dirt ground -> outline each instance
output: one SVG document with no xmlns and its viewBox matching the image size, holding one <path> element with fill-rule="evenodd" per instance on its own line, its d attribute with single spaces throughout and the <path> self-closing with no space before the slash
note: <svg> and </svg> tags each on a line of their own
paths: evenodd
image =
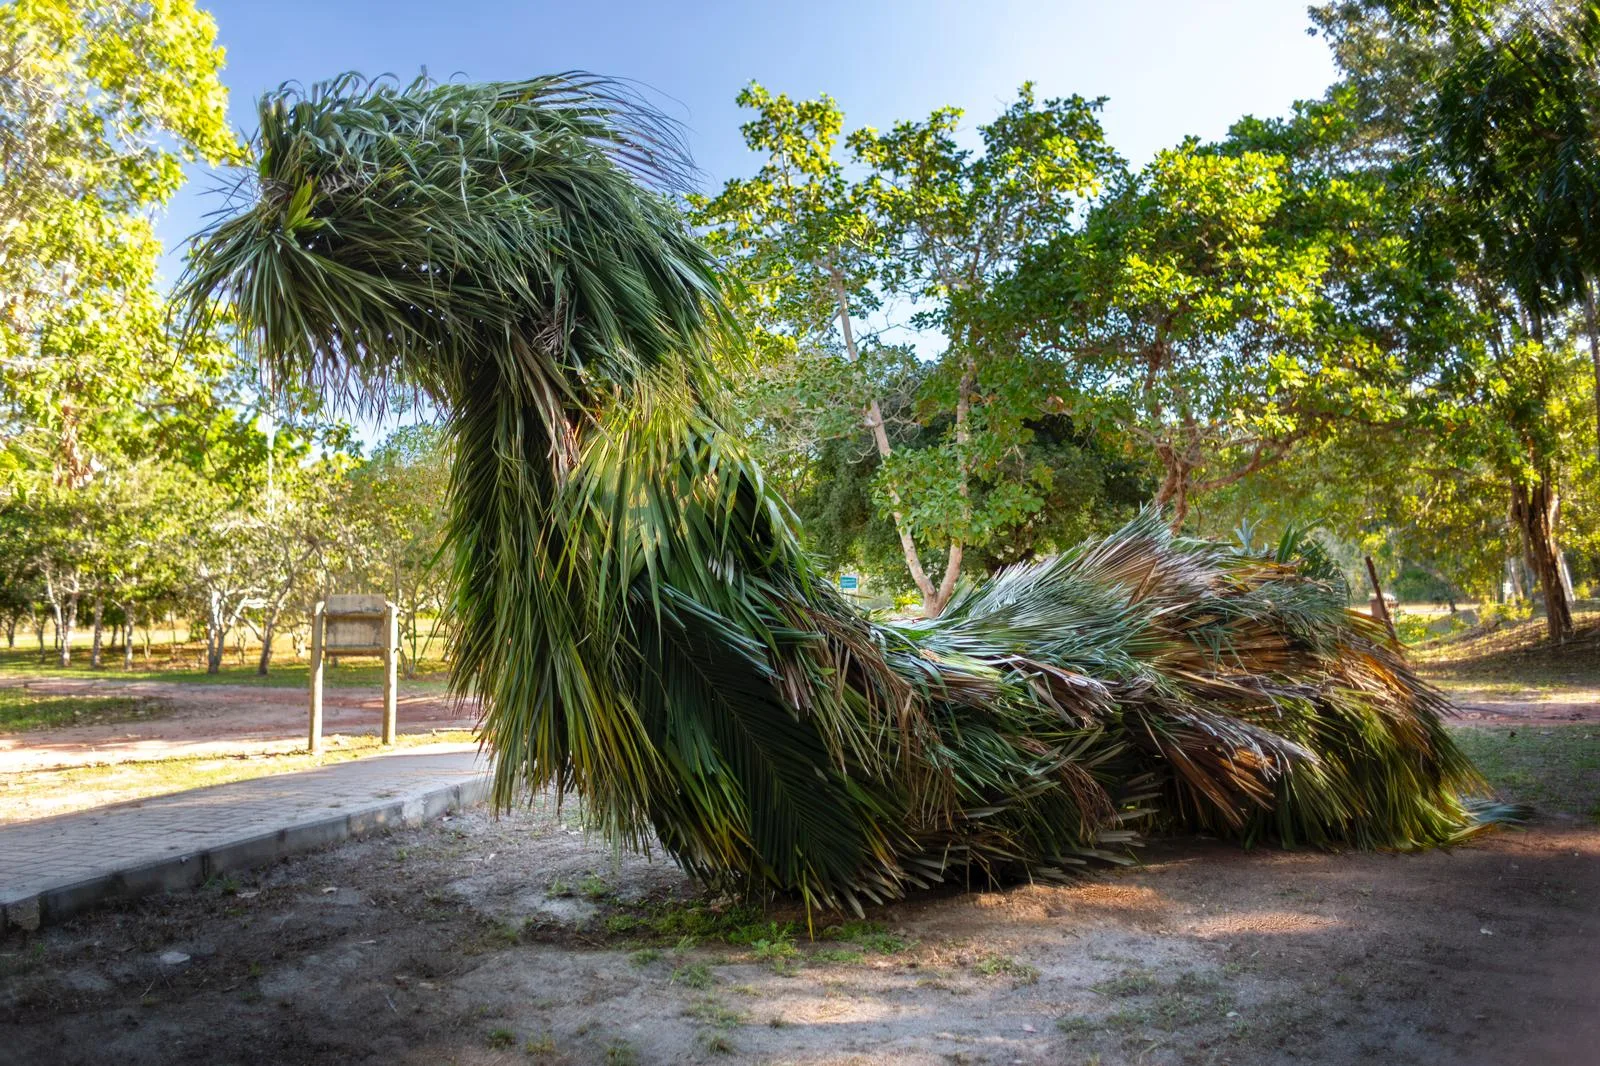
<svg viewBox="0 0 1600 1066">
<path fill-rule="evenodd" d="M 1464 686 L 1450 694 L 1458 710 L 1458 722 L 1468 725 L 1495 725 L 1525 723 L 1531 725 L 1563 724 L 1591 722 L 1600 724 L 1600 690 L 1586 689 L 1567 689 L 1542 695 L 1535 699 L 1508 697 Z"/>
<path fill-rule="evenodd" d="M 0 735 L 0 774 L 56 767 L 204 755 L 230 755 L 292 750 L 304 746 L 307 723 L 307 695 L 302 689 L 233 685 L 198 685 L 176 682 L 62 678 L 21 678 L 0 682 L 43 694 L 81 696 L 116 694 L 152 701 L 161 707 L 161 713 L 141 720 L 66 727 Z M 382 694 L 379 688 L 326 688 L 324 695 L 324 735 L 376 735 L 382 724 Z M 397 729 L 403 734 L 473 728 L 477 705 L 438 695 L 406 695 L 397 699 Z"/>
<path fill-rule="evenodd" d="M 1572 818 L 1493 834 L 1453 851 L 1411 855 L 1250 852 L 1202 839 L 1150 846 L 1140 867 L 1103 871 L 1072 885 L 934 893 L 851 922 L 819 915 L 813 940 L 795 912 L 750 915 L 701 903 L 671 864 L 612 854 L 546 808 L 496 820 L 479 810 L 418 829 L 348 843 L 193 893 L 158 898 L 0 942 L 0 1062 L 21 1064 L 344 1063 L 1057 1063 L 1596 1064 L 1600 1050 L 1600 829 Z"/>
</svg>

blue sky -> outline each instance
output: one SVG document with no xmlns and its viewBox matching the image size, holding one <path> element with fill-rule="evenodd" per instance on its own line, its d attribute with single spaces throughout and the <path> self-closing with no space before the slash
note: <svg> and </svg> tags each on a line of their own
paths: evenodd
<svg viewBox="0 0 1600 1066">
<path fill-rule="evenodd" d="M 314 81 L 348 70 L 412 77 L 424 67 L 436 78 L 460 74 L 475 80 L 508 79 L 577 68 L 637 80 L 655 92 L 658 105 L 685 124 L 694 159 L 711 186 L 755 168 L 743 146 L 734 96 L 750 79 L 798 97 L 830 93 L 844 108 L 848 124 L 884 126 L 949 104 L 966 108 L 969 122 L 986 121 L 1030 78 L 1044 95 L 1107 96 L 1104 122 L 1113 145 L 1136 164 L 1187 134 L 1216 138 L 1241 114 L 1283 114 L 1294 100 L 1320 95 L 1334 73 L 1326 46 L 1310 35 L 1302 0 L 1043 0 L 978 3 L 842 0 L 761 3 L 527 2 L 479 0 L 200 0 L 215 17 L 228 60 L 223 78 L 231 91 L 231 119 L 246 134 L 253 130 L 253 101 L 259 93 L 287 80 Z M 200 172 L 179 195 L 159 229 L 170 251 L 200 227 L 216 201 L 204 191 L 215 183 Z M 165 275 L 179 268 L 170 254 Z"/>
</svg>

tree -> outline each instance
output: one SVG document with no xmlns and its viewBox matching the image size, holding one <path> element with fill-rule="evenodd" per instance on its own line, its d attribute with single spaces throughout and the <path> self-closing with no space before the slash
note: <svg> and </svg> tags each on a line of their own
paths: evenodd
<svg viewBox="0 0 1600 1066">
<path fill-rule="evenodd" d="M 1415 187 L 1428 187 L 1429 210 L 1419 231 L 1432 231 L 1452 261 L 1453 275 L 1438 291 L 1456 306 L 1454 337 L 1427 388 L 1450 425 L 1429 414 L 1429 423 L 1497 467 L 1509 491 L 1510 513 L 1531 568 L 1539 577 L 1550 635 L 1559 641 L 1571 632 L 1571 609 L 1560 542 L 1559 506 L 1566 433 L 1551 415 L 1560 408 L 1567 348 L 1560 312 L 1588 293 L 1586 257 L 1597 185 L 1593 171 L 1592 77 L 1580 73 L 1600 38 L 1590 4 L 1546 10 L 1498 2 L 1429 4 L 1367 0 L 1318 8 L 1316 16 L 1337 47 L 1353 97 L 1363 102 L 1367 120 L 1359 138 L 1368 156 L 1408 160 Z M 1591 360 L 1600 347 L 1591 329 Z"/>
<path fill-rule="evenodd" d="M 273 486 L 262 499 L 235 502 L 235 535 L 253 586 L 238 620 L 254 629 L 261 644 L 256 673 L 266 677 L 270 668 L 275 640 L 284 610 L 297 599 L 309 605 L 325 587 L 342 527 L 350 521 L 345 506 L 348 459 L 335 453 L 295 466 L 280 467 Z M 260 612 L 256 624 L 252 611 Z"/>
<path fill-rule="evenodd" d="M 226 95 L 217 75 L 222 63 L 211 20 L 186 0 L 135 3 L 128 0 L 17 0 L 0 8 L 0 291 L 0 444 L 21 446 L 63 483 L 80 484 L 92 475 L 98 454 L 129 433 L 143 397 L 182 378 L 185 361 L 174 358 L 164 331 L 164 308 L 154 283 L 160 250 L 150 216 L 182 185 L 184 160 L 220 161 L 237 155 L 225 118 Z"/>
<path fill-rule="evenodd" d="M 425 613 L 433 616 L 436 625 L 446 605 L 448 567 L 443 562 L 449 459 L 447 443 L 436 425 L 415 425 L 395 430 L 373 453 L 370 459 L 351 471 L 345 523 L 360 542 L 347 550 L 359 561 L 367 586 L 383 589 L 398 607 L 402 643 L 410 650 L 402 659 L 407 676 L 412 676 L 425 646 L 420 620 Z"/>
<path fill-rule="evenodd" d="M 1019 327 L 996 311 L 993 293 L 1027 250 L 1066 223 L 1115 162 L 1095 116 L 1100 104 L 1077 97 L 1039 102 L 1028 85 L 997 119 L 977 129 L 983 151 L 964 150 L 956 140 L 961 111 L 941 108 L 924 121 L 899 123 L 886 133 L 861 128 L 848 137 L 854 168 L 833 157 L 844 116 L 830 98 L 797 102 L 752 84 L 738 99 L 756 115 L 744 128 L 746 143 L 768 159 L 755 177 L 730 181 L 716 198 L 697 201 L 699 219 L 718 228 L 719 244 L 760 307 L 757 325 L 781 334 L 780 359 L 812 347 L 839 366 L 821 379 L 839 387 L 821 405 L 836 406 L 841 396 L 854 405 L 880 459 L 875 481 L 880 507 L 895 525 L 906 567 L 930 617 L 938 616 L 954 591 L 967 549 L 985 547 L 1040 509 L 1047 468 L 1033 466 L 1018 473 L 1009 461 L 1029 442 L 1029 419 L 1049 413 L 1051 375 L 1025 357 Z M 945 343 L 902 412 L 887 408 L 885 395 L 904 371 L 904 351 L 860 332 L 863 318 L 883 310 L 904 312 L 906 326 Z M 938 440 L 917 448 L 900 447 L 893 422 L 897 416 Z M 923 555 L 943 550 L 943 575 L 932 572 Z"/>
<path fill-rule="evenodd" d="M 1029 309 L 1034 337 L 1075 375 L 1074 392 L 1101 406 L 1155 457 L 1163 476 L 1155 502 L 1170 509 L 1174 530 L 1183 527 L 1194 497 L 1232 485 L 1282 460 L 1335 419 L 1368 421 L 1391 418 L 1407 379 L 1393 367 L 1362 289 L 1372 289 L 1372 272 L 1388 268 L 1374 224 L 1377 204 L 1361 186 L 1278 151 L 1259 151 L 1255 141 L 1308 153 L 1314 145 L 1299 128 L 1324 122 L 1322 115 L 1303 115 L 1295 124 L 1268 129 L 1246 121 L 1225 143 L 1207 147 L 1191 141 L 1160 154 L 1138 174 L 1125 176 L 1093 209 L 1082 228 L 1067 232 L 1032 258 L 1013 284 L 1019 304 Z"/>
</svg>

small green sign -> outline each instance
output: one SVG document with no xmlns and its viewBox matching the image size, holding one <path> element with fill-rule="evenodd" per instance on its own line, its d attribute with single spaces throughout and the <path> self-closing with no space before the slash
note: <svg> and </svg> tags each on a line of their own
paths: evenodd
<svg viewBox="0 0 1600 1066">
<path fill-rule="evenodd" d="M 859 579 L 856 575 L 850 574 L 845 574 L 840 576 L 839 581 L 840 590 L 853 591 L 859 589 Z"/>
</svg>

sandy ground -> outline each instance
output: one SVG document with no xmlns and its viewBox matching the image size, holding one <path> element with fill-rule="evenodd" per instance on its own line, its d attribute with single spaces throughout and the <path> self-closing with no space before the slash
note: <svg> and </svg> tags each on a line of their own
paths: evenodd
<svg viewBox="0 0 1600 1066">
<path fill-rule="evenodd" d="M 839 919 L 820 915 L 815 942 L 801 928 L 790 959 L 781 937 L 757 945 L 638 936 L 628 917 L 664 913 L 692 891 L 672 865 L 609 853 L 545 809 L 496 820 L 481 812 L 333 848 L 195 893 L 157 899 L 0 942 L 0 1062 L 21 1064 L 424 1063 L 1102 1063 L 1530 1064 L 1595 1064 L 1600 1047 L 1600 829 L 1553 821 L 1484 837 L 1468 848 L 1414 855 L 1248 852 L 1202 839 L 1149 847 L 1140 868 L 1104 871 L 1073 885 L 930 894 L 870 915 L 874 925 L 826 929 Z"/>
<path fill-rule="evenodd" d="M 229 755 L 295 750 L 304 746 L 307 726 L 307 694 L 300 689 L 103 679 L 42 678 L 8 682 L 42 694 L 87 696 L 122 695 L 160 701 L 164 713 L 147 719 L 0 735 L 0 774 L 25 770 L 196 755 Z M 381 727 L 382 701 L 379 688 L 328 688 L 324 694 L 324 735 L 376 735 Z M 397 727 L 400 733 L 424 733 L 444 729 L 470 729 L 475 724 L 476 706 L 439 695 L 401 696 L 397 702 Z"/>
</svg>

